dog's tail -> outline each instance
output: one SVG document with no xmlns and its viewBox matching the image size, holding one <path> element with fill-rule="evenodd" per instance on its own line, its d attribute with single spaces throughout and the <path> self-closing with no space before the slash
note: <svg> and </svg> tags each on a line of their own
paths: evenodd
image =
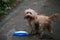
<svg viewBox="0 0 60 40">
<path fill-rule="evenodd" d="M 60 22 L 60 14 L 56 13 L 51 15 L 48 17 L 52 20 L 54 20 L 54 18 L 57 18 Z"/>
</svg>

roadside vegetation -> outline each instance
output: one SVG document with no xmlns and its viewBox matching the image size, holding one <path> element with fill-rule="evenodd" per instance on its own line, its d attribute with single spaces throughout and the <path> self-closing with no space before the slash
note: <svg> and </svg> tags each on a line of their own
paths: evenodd
<svg viewBox="0 0 60 40">
<path fill-rule="evenodd" d="M 22 0 L 0 0 L 0 17 L 4 15 L 7 15 L 9 11 L 10 10 L 16 6 L 16 4 L 20 2 Z"/>
</svg>

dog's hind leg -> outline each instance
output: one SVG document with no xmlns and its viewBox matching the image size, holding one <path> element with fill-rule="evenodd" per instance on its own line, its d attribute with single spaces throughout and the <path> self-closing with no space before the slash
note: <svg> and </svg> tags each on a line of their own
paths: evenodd
<svg viewBox="0 0 60 40">
<path fill-rule="evenodd" d="M 52 24 L 50 24 L 50 28 L 49 26 L 48 30 L 50 33 L 51 38 L 54 39 L 54 29 Z"/>
</svg>

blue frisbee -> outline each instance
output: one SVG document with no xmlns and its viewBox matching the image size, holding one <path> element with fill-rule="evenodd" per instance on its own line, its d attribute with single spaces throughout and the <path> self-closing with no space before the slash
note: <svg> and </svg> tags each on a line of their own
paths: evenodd
<svg viewBox="0 0 60 40">
<path fill-rule="evenodd" d="M 20 36 L 21 37 L 28 36 L 28 32 L 24 31 L 17 31 L 13 33 L 13 36 Z"/>
</svg>

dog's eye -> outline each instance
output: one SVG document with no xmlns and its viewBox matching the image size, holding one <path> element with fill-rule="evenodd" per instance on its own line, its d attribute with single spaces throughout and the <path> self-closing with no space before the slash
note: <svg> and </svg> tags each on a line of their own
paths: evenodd
<svg viewBox="0 0 60 40">
<path fill-rule="evenodd" d="M 27 12 L 27 14 L 33 14 L 31 12 Z"/>
<path fill-rule="evenodd" d="M 28 14 L 28 13 L 29 12 L 25 13 Z"/>
<path fill-rule="evenodd" d="M 32 14 L 31 11 L 30 14 Z"/>
</svg>

